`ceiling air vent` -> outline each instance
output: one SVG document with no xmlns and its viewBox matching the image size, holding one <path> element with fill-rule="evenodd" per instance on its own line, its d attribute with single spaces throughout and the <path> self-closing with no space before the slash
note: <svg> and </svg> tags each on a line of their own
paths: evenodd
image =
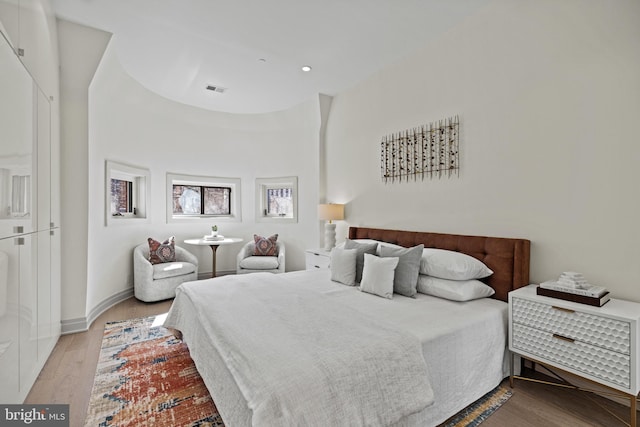
<svg viewBox="0 0 640 427">
<path fill-rule="evenodd" d="M 223 87 L 219 86 L 209 85 L 205 88 L 208 90 L 213 91 L 219 93 L 224 93 L 227 89 Z"/>
</svg>

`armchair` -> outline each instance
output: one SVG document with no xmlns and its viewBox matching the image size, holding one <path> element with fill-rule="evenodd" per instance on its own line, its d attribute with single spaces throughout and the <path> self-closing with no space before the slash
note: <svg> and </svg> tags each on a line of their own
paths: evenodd
<svg viewBox="0 0 640 427">
<path fill-rule="evenodd" d="M 237 274 L 253 273 L 258 272 L 285 273 L 285 246 L 283 242 L 279 241 L 276 242 L 276 256 L 254 256 L 255 248 L 255 243 L 252 241 L 243 246 L 243 247 L 237 256 Z"/>
<path fill-rule="evenodd" d="M 175 251 L 176 261 L 167 263 L 153 264 L 149 261 L 149 243 L 144 243 L 137 246 L 134 250 L 133 258 L 134 264 L 134 294 L 137 299 L 147 302 L 158 301 L 175 297 L 175 290 L 182 282 L 197 280 L 198 264 L 198 259 L 192 254 L 179 246 L 175 246 Z"/>
</svg>

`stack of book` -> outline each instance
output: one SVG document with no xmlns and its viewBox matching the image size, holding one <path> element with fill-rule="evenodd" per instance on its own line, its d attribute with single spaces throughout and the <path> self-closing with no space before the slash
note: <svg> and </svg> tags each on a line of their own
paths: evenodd
<svg viewBox="0 0 640 427">
<path fill-rule="evenodd" d="M 600 307 L 610 300 L 609 292 L 603 287 L 589 284 L 580 273 L 570 272 L 563 272 L 558 280 L 543 282 L 537 288 L 537 294 L 579 303 Z"/>
<path fill-rule="evenodd" d="M 203 238 L 206 241 L 217 241 L 224 240 L 224 236 L 220 235 L 204 235 Z"/>
</svg>

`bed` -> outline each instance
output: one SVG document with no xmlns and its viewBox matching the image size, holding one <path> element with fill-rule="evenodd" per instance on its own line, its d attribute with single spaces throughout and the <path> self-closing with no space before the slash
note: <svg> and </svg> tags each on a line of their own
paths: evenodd
<svg viewBox="0 0 640 427">
<path fill-rule="evenodd" d="M 179 331 L 227 427 L 255 425 L 363 425 L 436 426 L 498 385 L 508 375 L 507 338 L 507 295 L 510 290 L 529 284 L 529 240 L 351 227 L 348 238 L 353 241 L 376 241 L 408 248 L 418 245 L 462 253 L 481 261 L 494 273 L 481 280 L 496 291 L 492 297 L 459 302 L 420 293 L 411 298 L 394 294 L 390 300 L 362 292 L 331 280 L 330 270 L 311 270 L 274 275 L 267 273 L 225 277 L 181 284 L 164 325 Z"/>
</svg>

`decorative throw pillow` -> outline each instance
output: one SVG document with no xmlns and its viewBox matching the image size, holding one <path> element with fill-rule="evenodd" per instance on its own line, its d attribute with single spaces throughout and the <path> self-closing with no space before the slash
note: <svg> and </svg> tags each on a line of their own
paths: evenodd
<svg viewBox="0 0 640 427">
<path fill-rule="evenodd" d="M 356 271 L 357 249 L 347 249 L 336 247 L 332 251 L 330 260 L 331 280 L 336 281 L 349 286 L 354 286 L 356 282 Z"/>
<path fill-rule="evenodd" d="M 370 254 L 375 255 L 378 244 L 377 242 L 367 243 L 360 243 L 353 240 L 348 239 L 345 241 L 344 248 L 347 249 L 357 249 L 356 276 L 356 282 L 360 283 L 362 279 L 362 275 L 364 263 L 364 254 Z"/>
<path fill-rule="evenodd" d="M 421 258 L 423 253 L 424 245 L 420 244 L 411 248 L 393 247 L 381 244 L 380 251 L 380 257 L 398 257 L 399 261 L 395 271 L 394 284 L 394 292 L 401 295 L 409 297 L 415 297 L 419 271 Z"/>
<path fill-rule="evenodd" d="M 490 276 L 494 272 L 479 260 L 463 253 L 441 249 L 425 248 L 423 251 L 420 268 L 420 274 L 451 280 L 465 280 L 478 279 Z"/>
<path fill-rule="evenodd" d="M 394 278 L 395 270 L 399 260 L 397 257 L 391 257 L 381 258 L 367 253 L 363 255 L 364 259 L 364 265 L 362 279 L 359 290 L 390 299 L 393 297 Z"/>
<path fill-rule="evenodd" d="M 269 237 L 264 237 L 254 234 L 254 239 L 255 245 L 254 256 L 276 256 L 277 249 L 276 242 L 279 234 L 275 234 Z"/>
<path fill-rule="evenodd" d="M 148 238 L 149 248 L 149 260 L 151 264 L 157 264 L 161 263 L 174 262 L 176 261 L 175 252 L 175 238 L 176 237 L 172 236 L 163 242 L 159 242 L 151 238 Z"/>
<path fill-rule="evenodd" d="M 476 299 L 490 297 L 495 293 L 494 289 L 480 281 L 476 280 L 471 280 L 457 281 L 438 278 L 424 275 L 419 275 L 417 289 L 421 293 L 455 301 L 468 301 Z"/>
</svg>

